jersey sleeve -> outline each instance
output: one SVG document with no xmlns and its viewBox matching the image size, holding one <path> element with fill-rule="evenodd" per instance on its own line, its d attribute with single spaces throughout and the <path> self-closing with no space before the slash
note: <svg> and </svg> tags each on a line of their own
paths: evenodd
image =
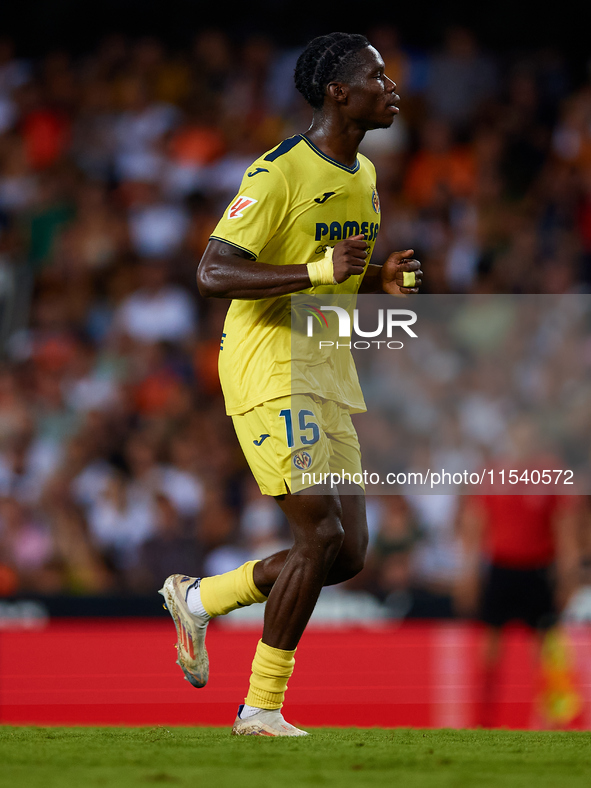
<svg viewBox="0 0 591 788">
<path fill-rule="evenodd" d="M 271 162 L 261 159 L 253 164 L 245 173 L 240 190 L 225 211 L 211 236 L 212 239 L 224 241 L 245 251 L 257 259 L 261 251 L 276 232 L 287 213 L 289 195 L 285 177 L 278 167 Z"/>
</svg>

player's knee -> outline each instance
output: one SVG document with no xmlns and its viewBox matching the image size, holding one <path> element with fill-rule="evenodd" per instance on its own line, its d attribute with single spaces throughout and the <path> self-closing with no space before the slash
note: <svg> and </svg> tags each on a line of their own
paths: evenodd
<svg viewBox="0 0 591 788">
<path fill-rule="evenodd" d="M 314 537 L 314 542 L 323 553 L 337 556 L 342 546 L 345 534 L 339 518 L 330 516 L 323 519 L 318 525 L 315 530 Z"/>
<path fill-rule="evenodd" d="M 297 508 L 289 513 L 295 540 L 294 548 L 298 552 L 311 557 L 322 556 L 330 566 L 341 550 L 345 534 L 342 524 L 342 510 L 339 499 L 327 497 L 309 495 L 289 502 Z"/>
</svg>

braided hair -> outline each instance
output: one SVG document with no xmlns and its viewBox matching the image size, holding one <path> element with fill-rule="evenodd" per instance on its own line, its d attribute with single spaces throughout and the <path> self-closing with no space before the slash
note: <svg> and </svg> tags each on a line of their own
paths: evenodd
<svg viewBox="0 0 591 788">
<path fill-rule="evenodd" d="M 371 46 L 365 35 L 336 32 L 330 34 L 317 37 L 309 43 L 298 59 L 294 73 L 295 85 L 297 89 L 314 109 L 322 109 L 326 88 L 329 83 L 335 80 L 346 82 L 352 78 L 358 60 L 356 56 L 361 50 Z"/>
</svg>

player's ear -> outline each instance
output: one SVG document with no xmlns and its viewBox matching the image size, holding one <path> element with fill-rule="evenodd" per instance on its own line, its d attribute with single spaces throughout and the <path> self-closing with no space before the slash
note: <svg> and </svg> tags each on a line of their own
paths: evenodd
<svg viewBox="0 0 591 788">
<path fill-rule="evenodd" d="M 328 96 L 338 103 L 346 103 L 348 96 L 348 87 L 346 84 L 339 82 L 332 82 L 328 84 L 326 89 Z"/>
</svg>

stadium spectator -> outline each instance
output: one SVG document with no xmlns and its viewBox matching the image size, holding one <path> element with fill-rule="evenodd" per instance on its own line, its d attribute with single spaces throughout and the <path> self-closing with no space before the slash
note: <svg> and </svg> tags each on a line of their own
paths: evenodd
<svg viewBox="0 0 591 788">
<path fill-rule="evenodd" d="M 169 282 L 167 260 L 157 259 L 149 263 L 145 263 L 139 267 L 140 286 L 123 301 L 114 315 L 113 330 L 124 334 L 135 341 L 143 343 L 152 343 L 161 341 L 180 342 L 193 338 L 196 327 L 196 308 L 194 300 L 186 290 Z"/>
<path fill-rule="evenodd" d="M 476 186 L 476 176 L 473 158 L 470 150 L 453 144 L 453 138 L 451 130 L 447 123 L 440 119 L 431 119 L 425 122 L 421 130 L 422 141 L 421 148 L 409 163 L 405 180 L 404 193 L 409 202 L 422 209 L 436 209 L 441 202 L 449 199 L 456 200 L 472 196 Z"/>
<path fill-rule="evenodd" d="M 412 557 L 415 547 L 420 541 L 423 535 L 407 501 L 403 496 L 383 496 L 378 501 L 377 524 L 377 532 L 373 534 L 366 565 L 359 578 L 351 580 L 348 587 L 364 585 L 382 601 L 391 617 L 395 619 L 401 619 L 407 616 L 413 607 L 413 589 Z"/>
<path fill-rule="evenodd" d="M 126 572 L 130 575 L 137 565 L 141 546 L 155 531 L 155 512 L 151 498 L 136 485 L 131 484 L 122 472 L 113 472 L 106 484 L 102 495 L 93 503 L 88 513 L 88 520 L 91 538 L 96 546 L 101 552 L 108 566 L 116 573 L 120 575 L 120 582 L 125 586 Z"/>
<path fill-rule="evenodd" d="M 55 548 L 47 522 L 40 519 L 38 511 L 35 515 L 30 509 L 13 498 L 5 497 L 0 500 L 0 556 L 15 573 L 18 579 L 18 586 L 33 590 L 50 593 L 59 590 L 59 575 L 52 564 L 55 552 Z"/>
<path fill-rule="evenodd" d="M 187 572 L 201 573 L 203 557 L 202 547 L 197 539 L 195 526 L 191 529 L 183 526 L 183 522 L 173 502 L 164 494 L 158 493 L 155 497 L 155 533 L 145 540 L 139 550 L 139 555 L 131 576 L 131 583 L 134 590 L 153 593 L 158 590 L 163 573 L 169 572 L 182 565 Z"/>
<path fill-rule="evenodd" d="M 446 31 L 443 48 L 430 58 L 426 102 L 431 113 L 450 122 L 457 129 L 464 129 L 474 118 L 478 109 L 489 99 L 495 95 L 497 88 L 497 67 L 493 58 L 480 52 L 475 36 L 468 28 L 453 26 Z"/>
</svg>

